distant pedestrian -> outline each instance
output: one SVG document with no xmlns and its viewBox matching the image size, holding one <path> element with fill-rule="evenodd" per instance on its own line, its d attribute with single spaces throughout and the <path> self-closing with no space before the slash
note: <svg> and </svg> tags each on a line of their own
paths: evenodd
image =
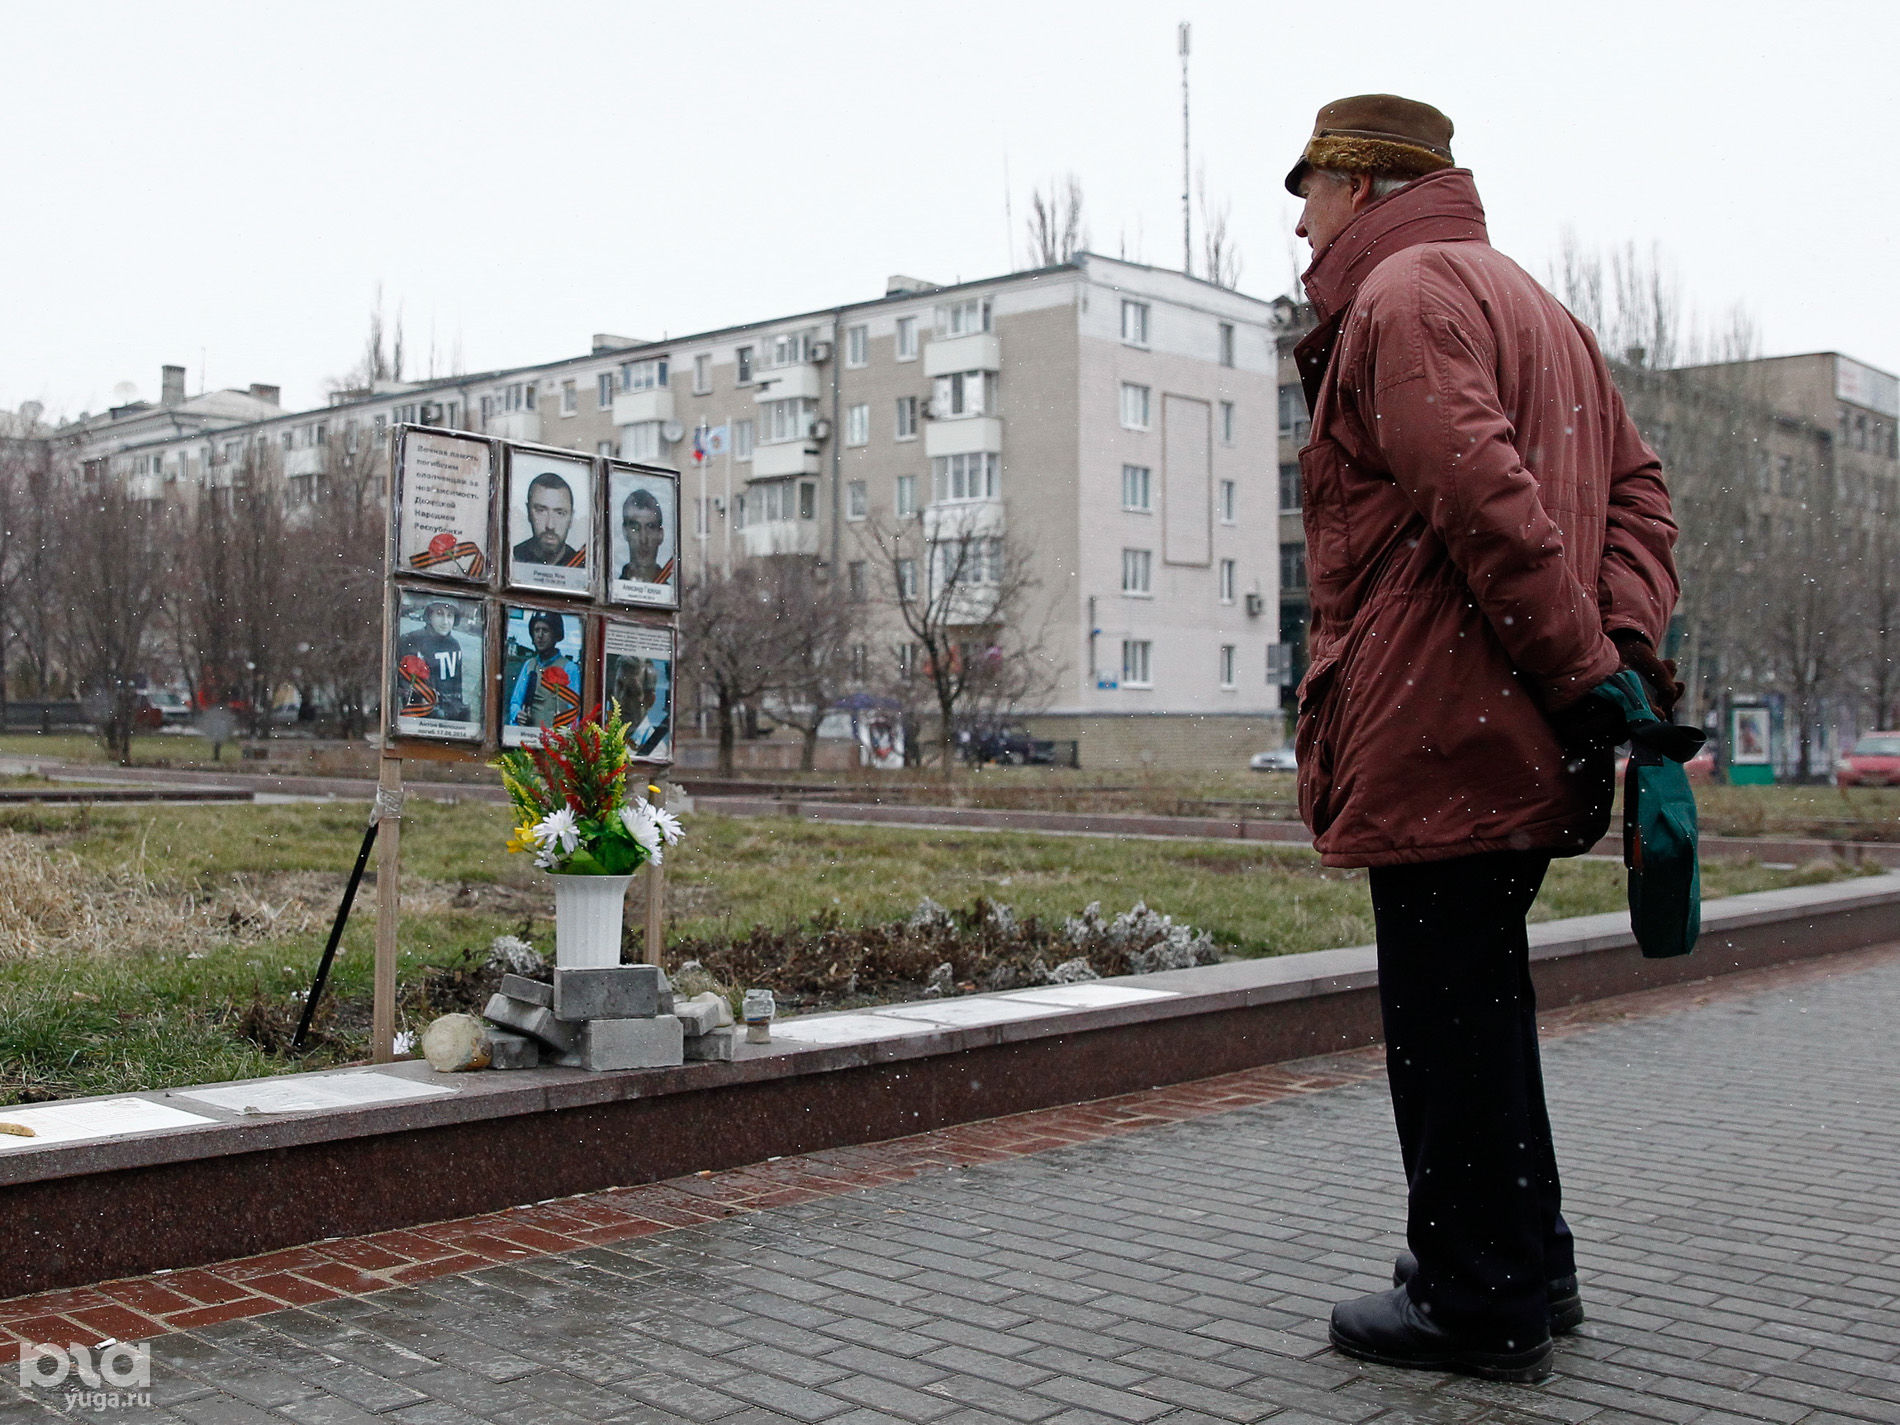
<svg viewBox="0 0 1900 1425">
<path fill-rule="evenodd" d="M 1657 458 L 1635 430 L 1590 332 L 1517 265 L 1490 246 L 1473 175 L 1453 165 L 1451 121 L 1431 106 L 1390 95 L 1363 95 L 1327 105 L 1285 186 L 1306 203 L 1297 228 L 1315 255 L 1303 279 L 1318 323 L 1295 353 L 1313 421 L 1301 459 L 1312 619 L 1297 731 L 1301 812 L 1327 865 L 1370 868 L 1389 1081 L 1409 1194 L 1408 1252 L 1395 1265 L 1395 1289 L 1336 1306 L 1330 1336 L 1339 1350 L 1372 1361 L 1528 1382 L 1549 1371 L 1552 1330 L 1572 1329 L 1582 1315 L 1540 1072 L 1525 919 L 1552 857 L 1585 852 L 1607 830 L 1619 719 L 1590 691 L 1625 666 L 1642 671 L 1665 712 L 1681 691 L 1656 653 L 1678 593 L 1670 503 Z"/>
</svg>

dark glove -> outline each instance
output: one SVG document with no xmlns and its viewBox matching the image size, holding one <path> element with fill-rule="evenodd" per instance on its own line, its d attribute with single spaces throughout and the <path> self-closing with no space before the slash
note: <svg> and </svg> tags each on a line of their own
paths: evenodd
<svg viewBox="0 0 1900 1425">
<path fill-rule="evenodd" d="M 1592 693 L 1564 708 L 1547 715 L 1563 746 L 1569 751 L 1580 753 L 1594 748 L 1606 749 L 1615 747 L 1627 738 L 1627 726 L 1622 711 L 1609 701 Z"/>
<path fill-rule="evenodd" d="M 1652 705 L 1660 718 L 1667 723 L 1684 693 L 1684 685 L 1676 679 L 1677 664 L 1672 660 L 1659 659 L 1651 643 L 1635 630 L 1615 630 L 1610 636 L 1618 649 L 1622 667 L 1633 670 L 1643 678 Z"/>
</svg>

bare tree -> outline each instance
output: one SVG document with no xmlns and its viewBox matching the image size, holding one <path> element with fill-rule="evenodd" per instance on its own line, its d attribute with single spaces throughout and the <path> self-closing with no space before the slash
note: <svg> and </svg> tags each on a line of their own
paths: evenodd
<svg viewBox="0 0 1900 1425">
<path fill-rule="evenodd" d="M 1027 222 L 1032 266 L 1045 267 L 1068 263 L 1089 244 L 1083 216 L 1083 196 L 1079 178 L 1071 173 L 1033 189 Z"/>
<path fill-rule="evenodd" d="M 718 726 L 719 770 L 729 775 L 733 770 L 739 716 L 780 682 L 785 658 L 773 575 L 756 561 L 726 572 L 705 567 L 686 582 L 682 593 L 680 663 L 691 679 L 714 698 Z"/>
<path fill-rule="evenodd" d="M 322 447 L 322 465 L 316 477 L 295 489 L 287 516 L 289 546 L 298 551 L 292 572 L 292 607 L 288 632 L 295 652 L 295 672 L 304 697 L 328 708 L 340 736 L 355 739 L 366 733 L 380 675 L 383 572 L 388 453 L 384 443 L 348 424 Z"/>
<path fill-rule="evenodd" d="M 815 565 L 803 559 L 774 559 L 765 574 L 777 616 L 780 663 L 771 691 L 774 719 L 799 730 L 802 737 L 801 770 L 814 770 L 819 730 L 841 696 L 853 685 L 852 651 L 862 631 L 864 606 L 819 578 Z"/>
<path fill-rule="evenodd" d="M 129 764 L 146 658 L 146 637 L 155 617 L 166 584 L 171 538 L 160 504 L 131 499 L 120 486 L 102 480 L 90 488 L 73 492 L 60 502 L 68 537 L 60 556 L 67 630 L 76 679 L 108 751 L 122 765 Z"/>
<path fill-rule="evenodd" d="M 1232 290 L 1238 290 L 1242 268 L 1242 260 L 1231 227 L 1231 203 L 1224 199 L 1216 209 L 1209 205 L 1204 173 L 1198 179 L 1199 203 L 1201 212 L 1203 276 L 1216 285 Z"/>
<path fill-rule="evenodd" d="M 1893 528 L 1896 515 L 1890 498 L 1876 508 L 1876 522 L 1866 542 L 1859 566 L 1862 571 L 1862 624 L 1868 630 L 1863 655 L 1865 666 L 1865 682 L 1874 727 L 1885 729 L 1900 725 L 1900 534 Z"/>
<path fill-rule="evenodd" d="M 1025 550 L 1011 546 L 986 524 L 983 505 L 950 506 L 936 510 L 929 519 L 868 523 L 859 536 L 876 558 L 884 601 L 902 626 L 919 666 L 899 669 L 902 675 L 919 677 L 934 706 L 940 763 L 946 780 L 953 775 L 955 743 L 960 724 L 994 718 L 1044 699 L 1053 684 L 1053 670 L 1044 649 L 1048 610 L 1035 607 L 1038 588 Z"/>
<path fill-rule="evenodd" d="M 392 328 L 385 325 L 382 286 L 378 283 L 363 350 L 355 366 L 341 377 L 331 379 L 330 388 L 332 394 L 373 392 L 381 382 L 402 382 L 405 357 L 402 321 L 399 309 Z"/>
<path fill-rule="evenodd" d="M 44 702 L 59 684 L 58 650 L 62 603 L 61 554 L 67 540 L 63 520 L 68 512 L 62 496 L 59 455 L 36 409 L 23 408 L 14 423 L 15 436 L 6 442 L 5 469 L 0 474 L 7 487 L 4 626 L 0 626 L 0 643 L 17 648 L 25 665 L 23 683 L 32 696 Z"/>
</svg>

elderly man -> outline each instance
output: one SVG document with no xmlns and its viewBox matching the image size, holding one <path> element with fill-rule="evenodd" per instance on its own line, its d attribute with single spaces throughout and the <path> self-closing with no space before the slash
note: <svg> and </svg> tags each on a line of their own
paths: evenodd
<svg viewBox="0 0 1900 1425">
<path fill-rule="evenodd" d="M 1370 94 L 1328 104 L 1286 186 L 1305 203 L 1297 230 L 1315 254 L 1304 280 L 1318 323 L 1296 352 L 1313 424 L 1301 461 L 1313 621 L 1297 731 L 1301 810 L 1326 865 L 1370 868 L 1389 1079 L 1409 1194 L 1408 1243 L 1389 1290 L 1335 1307 L 1330 1337 L 1344 1353 L 1378 1362 L 1531 1382 L 1549 1371 L 1551 1336 L 1583 1318 L 1540 1074 L 1524 919 L 1552 857 L 1584 852 L 1607 829 L 1617 720 L 1591 690 L 1626 665 L 1642 671 L 1664 710 L 1680 691 L 1656 653 L 1679 589 L 1671 554 L 1676 532 L 1657 459 L 1635 430 L 1590 333 L 1517 265 L 1490 246 L 1473 176 L 1453 165 L 1451 121 L 1428 104 Z"/>
</svg>

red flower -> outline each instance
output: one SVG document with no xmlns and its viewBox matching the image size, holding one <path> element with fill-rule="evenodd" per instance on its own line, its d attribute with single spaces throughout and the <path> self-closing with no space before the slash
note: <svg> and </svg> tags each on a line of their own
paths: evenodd
<svg viewBox="0 0 1900 1425">
<path fill-rule="evenodd" d="M 457 541 L 455 535 L 447 531 L 436 534 L 430 541 L 428 547 L 430 554 L 439 558 L 446 557 L 454 551 Z"/>
</svg>

